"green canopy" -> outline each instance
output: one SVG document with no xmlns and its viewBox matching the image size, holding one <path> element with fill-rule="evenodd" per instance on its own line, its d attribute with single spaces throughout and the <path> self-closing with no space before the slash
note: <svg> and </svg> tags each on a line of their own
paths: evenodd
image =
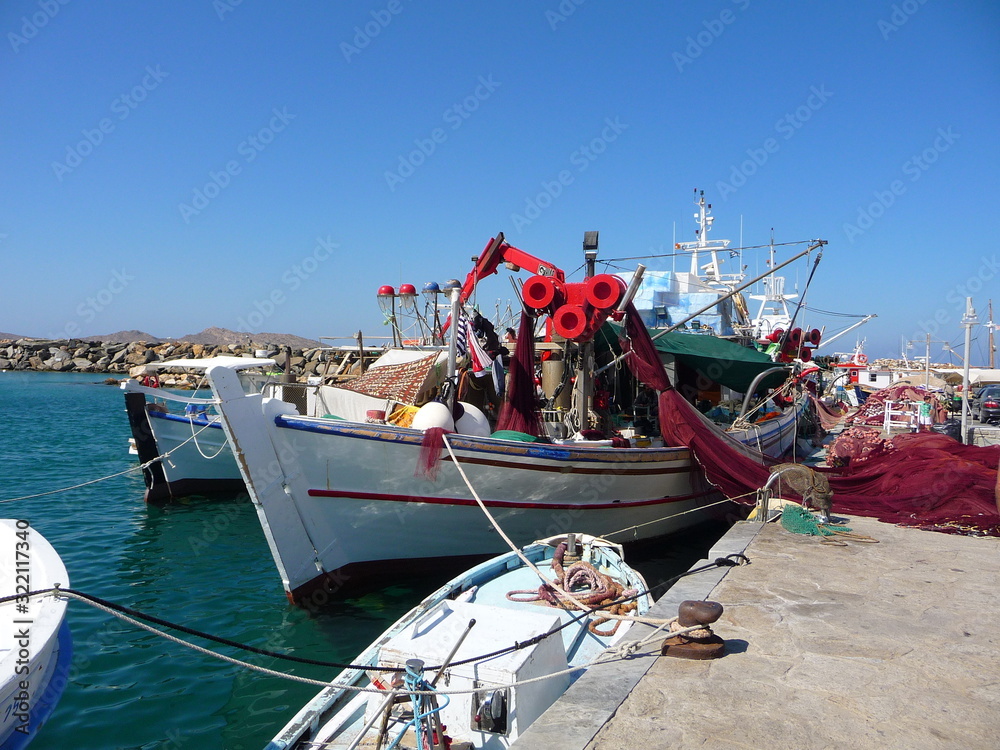
<svg viewBox="0 0 1000 750">
<path fill-rule="evenodd" d="M 706 378 L 741 393 L 745 393 L 759 374 L 778 365 L 762 352 L 715 336 L 677 332 L 670 332 L 653 341 L 659 352 L 671 355 Z M 787 371 L 770 376 L 764 380 L 761 387 L 774 388 L 786 379 Z"/>
<path fill-rule="evenodd" d="M 673 331 L 662 335 L 653 341 L 659 353 L 671 355 L 679 362 L 696 371 L 700 375 L 740 393 L 745 393 L 759 374 L 778 365 L 764 353 L 714 336 Z M 621 351 L 616 339 L 621 327 L 609 322 L 604 325 L 595 338 L 599 350 L 603 343 L 616 351 Z M 786 379 L 786 373 L 776 373 L 764 380 L 760 387 L 774 388 Z M 652 329 L 651 335 L 656 336 L 657 332 Z"/>
</svg>

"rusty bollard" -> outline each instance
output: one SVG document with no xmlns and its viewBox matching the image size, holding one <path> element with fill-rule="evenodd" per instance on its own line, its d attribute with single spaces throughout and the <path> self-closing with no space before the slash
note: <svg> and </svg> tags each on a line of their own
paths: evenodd
<svg viewBox="0 0 1000 750">
<path fill-rule="evenodd" d="M 682 635 L 671 636 L 664 640 L 661 649 L 661 655 L 700 660 L 718 658 L 725 654 L 725 641 L 711 631 L 710 625 L 718 620 L 723 612 L 723 607 L 719 602 L 687 600 L 679 604 L 678 619 L 670 625 L 671 632 L 696 626 L 701 628 Z"/>
</svg>

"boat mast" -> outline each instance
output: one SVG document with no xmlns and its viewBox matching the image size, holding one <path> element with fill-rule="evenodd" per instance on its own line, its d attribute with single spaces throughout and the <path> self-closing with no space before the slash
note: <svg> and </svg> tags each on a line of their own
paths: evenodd
<svg viewBox="0 0 1000 750">
<path fill-rule="evenodd" d="M 588 429 L 590 425 L 590 415 L 594 386 L 594 345 L 593 338 L 579 345 L 579 359 L 577 367 L 577 387 L 575 392 L 576 402 L 574 406 L 576 411 L 579 430 Z M 599 240 L 599 231 L 586 231 L 584 234 L 583 247 L 585 258 L 586 278 L 592 278 L 595 274 Z"/>
</svg>

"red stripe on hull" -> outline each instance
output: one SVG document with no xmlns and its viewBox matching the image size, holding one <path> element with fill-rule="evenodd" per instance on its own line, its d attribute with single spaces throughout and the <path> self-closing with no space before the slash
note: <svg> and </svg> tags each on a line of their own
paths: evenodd
<svg viewBox="0 0 1000 750">
<path fill-rule="evenodd" d="M 709 496 L 717 492 L 713 487 L 704 492 L 638 501 L 584 504 L 574 503 L 532 503 L 517 501 L 487 500 L 483 502 L 486 507 L 553 510 L 597 510 L 616 509 L 682 502 Z M 475 507 L 479 504 L 474 499 L 460 498 L 430 497 L 359 492 L 336 490 L 310 489 L 307 494 L 312 497 L 347 498 L 362 500 L 368 500 L 411 503 L 420 503 Z"/>
</svg>

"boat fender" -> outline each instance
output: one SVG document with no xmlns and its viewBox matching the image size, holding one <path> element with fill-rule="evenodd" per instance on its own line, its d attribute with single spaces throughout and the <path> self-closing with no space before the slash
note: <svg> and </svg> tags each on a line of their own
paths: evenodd
<svg viewBox="0 0 1000 750">
<path fill-rule="evenodd" d="M 432 401 L 422 406 L 414 416 L 411 426 L 415 429 L 422 430 L 426 430 L 430 428 L 437 427 L 453 432 L 455 431 L 455 422 L 448 407 L 444 404 L 436 401 Z"/>
<path fill-rule="evenodd" d="M 284 401 L 279 398 L 264 398 L 262 405 L 262 412 L 265 418 L 270 422 L 276 417 L 280 415 L 299 414 L 295 406 Z"/>
<path fill-rule="evenodd" d="M 463 409 L 463 413 L 455 419 L 455 431 L 459 434 L 481 437 L 489 437 L 492 433 L 488 419 L 485 414 L 477 407 L 469 403 L 463 402 L 459 402 Z"/>
</svg>

